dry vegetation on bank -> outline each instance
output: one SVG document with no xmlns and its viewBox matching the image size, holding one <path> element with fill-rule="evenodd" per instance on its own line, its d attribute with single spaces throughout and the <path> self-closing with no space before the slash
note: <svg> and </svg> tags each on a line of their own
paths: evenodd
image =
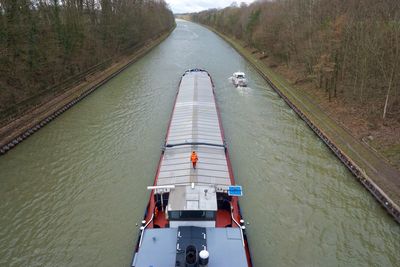
<svg viewBox="0 0 400 267">
<path fill-rule="evenodd" d="M 192 20 L 212 27 L 221 32 L 242 41 L 269 66 L 292 82 L 295 86 L 305 91 L 323 107 L 326 112 L 352 132 L 352 134 L 373 146 L 400 168 L 400 2 L 396 0 L 384 0 L 380 1 L 368 0 L 278 0 L 274 1 L 259 1 L 248 6 L 244 4 L 238 5 L 234 4 L 222 10 L 209 10 L 190 15 Z"/>
</svg>

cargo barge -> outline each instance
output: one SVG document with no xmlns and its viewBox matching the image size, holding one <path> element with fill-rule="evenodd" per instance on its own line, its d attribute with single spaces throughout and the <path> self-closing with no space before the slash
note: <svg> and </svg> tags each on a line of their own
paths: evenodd
<svg viewBox="0 0 400 267">
<path fill-rule="evenodd" d="M 173 266 L 188 267 L 239 267 L 252 266 L 248 240 L 246 235 L 244 221 L 241 216 L 238 198 L 241 194 L 241 187 L 236 186 L 229 158 L 228 150 L 224 138 L 224 134 L 214 93 L 214 85 L 211 77 L 207 71 L 200 69 L 192 69 L 185 72 L 180 81 L 163 148 L 159 162 L 153 186 L 147 187 L 151 191 L 149 201 L 147 205 L 133 256 L 131 267 L 169 267 Z"/>
</svg>

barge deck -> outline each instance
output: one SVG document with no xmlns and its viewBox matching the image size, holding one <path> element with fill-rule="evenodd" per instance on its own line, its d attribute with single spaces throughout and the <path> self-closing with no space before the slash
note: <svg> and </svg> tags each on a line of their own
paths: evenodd
<svg viewBox="0 0 400 267">
<path fill-rule="evenodd" d="M 134 267 L 163 266 L 182 266 L 235 267 L 252 266 L 244 222 L 240 214 L 240 210 L 237 196 L 232 196 L 229 191 L 235 183 L 228 152 L 224 139 L 224 135 L 219 113 L 214 94 L 214 85 L 208 72 L 200 69 L 193 69 L 185 72 L 181 79 L 159 164 L 153 186 L 148 187 L 151 192 L 149 202 L 146 209 L 132 263 Z M 189 158 L 194 150 L 198 156 L 198 162 L 195 169 Z"/>
</svg>

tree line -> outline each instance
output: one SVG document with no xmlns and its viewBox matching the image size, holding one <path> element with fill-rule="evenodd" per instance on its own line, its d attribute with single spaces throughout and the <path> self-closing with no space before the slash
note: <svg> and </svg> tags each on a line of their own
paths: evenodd
<svg viewBox="0 0 400 267">
<path fill-rule="evenodd" d="M 285 64 L 289 67 L 300 68 L 306 79 L 314 81 L 317 86 L 326 92 L 329 99 L 340 96 L 340 100 L 366 107 L 369 113 L 377 115 L 384 119 L 389 116 L 400 118 L 400 0 L 275 0 L 273 1 L 259 1 L 250 5 L 233 3 L 230 7 L 218 10 L 214 9 L 191 14 L 192 20 L 212 27 L 223 33 L 230 35 L 245 42 L 281 64 Z"/>
<path fill-rule="evenodd" d="M 106 60 L 128 52 L 132 52 L 132 49 L 155 36 L 172 28 L 175 24 L 172 12 L 163 0 L 0 0 L 0 91 L 1 105 L 0 110 L 60 83 Z"/>
</svg>

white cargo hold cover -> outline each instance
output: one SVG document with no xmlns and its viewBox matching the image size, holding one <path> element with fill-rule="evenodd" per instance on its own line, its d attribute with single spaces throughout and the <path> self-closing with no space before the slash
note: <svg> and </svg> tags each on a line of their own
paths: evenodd
<svg viewBox="0 0 400 267">
<path fill-rule="evenodd" d="M 166 142 L 166 147 L 162 160 L 159 174 L 157 182 L 158 186 L 165 185 L 188 184 L 192 183 L 201 184 L 208 184 L 228 186 L 231 184 L 225 153 L 224 142 L 221 132 L 211 79 L 207 72 L 199 71 L 193 72 L 186 72 L 182 78 L 177 97 Z M 196 170 L 192 169 L 190 158 L 192 151 L 196 151 L 199 159 Z"/>
</svg>

